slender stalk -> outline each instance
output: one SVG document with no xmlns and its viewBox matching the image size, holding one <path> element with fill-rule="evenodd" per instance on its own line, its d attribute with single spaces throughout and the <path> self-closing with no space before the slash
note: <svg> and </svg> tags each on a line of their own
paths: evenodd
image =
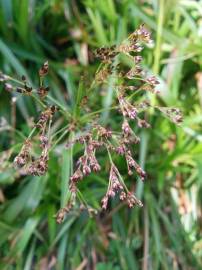
<svg viewBox="0 0 202 270">
<path fill-rule="evenodd" d="M 153 71 L 155 75 L 159 74 L 160 66 L 161 52 L 162 36 L 163 30 L 164 12 L 164 1 L 166 0 L 159 0 L 159 6 L 157 22 L 157 26 L 156 43 L 156 47 L 154 53 L 154 58 Z M 156 101 L 156 97 L 154 95 L 150 95 L 151 103 L 151 105 L 154 105 Z M 153 109 L 151 107 L 150 111 L 152 115 L 153 112 Z"/>
<path fill-rule="evenodd" d="M 159 72 L 160 64 L 161 50 L 162 36 L 163 30 L 164 12 L 164 1 L 166 0 L 159 0 L 159 7 L 157 23 L 157 31 L 156 46 L 154 54 L 154 61 L 153 70 L 155 74 L 158 74 Z"/>
<path fill-rule="evenodd" d="M 148 270 L 149 268 L 148 262 L 149 248 L 149 223 L 148 210 L 147 205 L 145 205 L 144 210 L 144 249 L 143 251 L 144 253 L 142 265 L 142 270 Z"/>
<path fill-rule="evenodd" d="M 41 107 L 43 107 L 44 110 L 46 107 L 46 106 L 36 95 L 32 94 L 30 96 L 34 98 L 37 103 L 38 101 L 38 105 L 39 103 Z"/>
<path fill-rule="evenodd" d="M 6 75 L 8 79 L 9 80 L 17 83 L 24 86 L 24 83 L 21 81 L 7 75 Z"/>
<path fill-rule="evenodd" d="M 27 139 L 31 138 L 34 133 L 36 129 L 36 127 L 34 127 L 28 136 Z"/>
<path fill-rule="evenodd" d="M 62 132 L 62 134 L 55 142 L 50 149 L 50 151 L 53 150 L 53 149 L 64 137 L 69 131 L 70 130 L 65 130 L 63 134 Z"/>
<path fill-rule="evenodd" d="M 94 79 L 91 84 L 88 90 L 88 92 L 91 92 L 95 85 L 96 81 L 95 79 Z M 98 67 L 95 73 L 95 75 L 100 71 L 103 65 L 103 63 L 101 62 Z"/>
<path fill-rule="evenodd" d="M 66 125 L 60 129 L 55 132 L 52 136 L 52 139 L 56 136 L 61 132 L 68 128 L 69 125 L 70 124 Z"/>
<path fill-rule="evenodd" d="M 84 202 L 84 206 L 85 205 L 88 210 L 88 207 L 89 209 L 88 204 L 84 197 L 78 188 L 77 189 L 77 194 L 79 199 L 83 204 Z"/>
<path fill-rule="evenodd" d="M 16 97 L 12 97 L 11 102 L 11 117 L 12 133 L 12 138 L 13 144 L 15 140 L 15 136 L 16 120 L 16 102 L 17 98 Z"/>
<path fill-rule="evenodd" d="M 81 121 L 85 119 L 86 118 L 88 118 L 101 112 L 107 111 L 110 110 L 117 109 L 118 107 L 119 106 L 114 106 L 112 107 L 104 108 L 93 112 L 85 115 L 82 117 L 81 116 Z"/>
</svg>

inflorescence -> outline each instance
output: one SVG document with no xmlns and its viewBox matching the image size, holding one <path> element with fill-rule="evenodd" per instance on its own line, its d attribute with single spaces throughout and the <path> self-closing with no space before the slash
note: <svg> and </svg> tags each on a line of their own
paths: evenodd
<svg viewBox="0 0 202 270">
<path fill-rule="evenodd" d="M 162 107 L 151 105 L 149 99 L 133 102 L 131 100 L 139 91 L 143 92 L 158 93 L 156 87 L 159 83 L 158 79 L 154 76 L 147 76 L 146 71 L 142 69 L 141 63 L 142 59 L 141 52 L 144 44 L 149 44 L 152 42 L 150 33 L 143 24 L 136 30 L 129 37 L 120 44 L 109 47 L 104 47 L 100 48 L 95 51 L 95 57 L 99 58 L 101 62 L 101 68 L 96 72 L 94 82 L 96 86 L 107 83 L 108 78 L 112 76 L 116 77 L 116 84 L 114 84 L 114 92 L 117 102 L 117 106 L 115 107 L 122 116 L 123 120 L 120 128 L 120 132 L 114 131 L 101 125 L 98 119 L 91 124 L 86 131 L 77 136 L 72 140 L 68 141 L 67 148 L 72 146 L 77 143 L 83 145 L 84 151 L 75 164 L 75 172 L 70 176 L 69 187 L 70 195 L 65 206 L 59 210 L 56 216 L 57 223 L 61 223 L 66 215 L 72 208 L 75 204 L 77 196 L 82 200 L 78 187 L 78 183 L 86 176 L 93 172 L 96 173 L 102 169 L 96 156 L 99 149 L 105 150 L 109 158 L 110 164 L 110 170 L 107 191 L 101 201 L 102 209 L 106 210 L 109 204 L 110 199 L 118 196 L 121 201 L 126 203 L 131 208 L 135 206 L 143 206 L 142 202 L 127 188 L 123 178 L 113 160 L 112 155 L 116 154 L 124 157 L 128 171 L 128 175 L 135 173 L 143 182 L 146 177 L 146 173 L 136 161 L 133 157 L 132 153 L 131 146 L 140 142 L 140 138 L 135 134 L 130 122 L 134 121 L 139 128 L 149 128 L 150 125 L 145 118 L 141 118 L 142 113 L 151 108 L 159 110 L 174 123 L 179 124 L 182 122 L 182 115 L 179 109 L 173 108 Z M 12 83 L 12 78 L 0 72 L 0 81 L 3 82 L 7 91 L 11 92 L 15 90 L 19 93 L 30 95 L 42 105 L 43 109 L 35 126 L 33 131 L 25 141 L 19 154 L 14 158 L 14 165 L 28 175 L 44 175 L 48 169 L 48 164 L 49 154 L 51 147 L 51 141 L 50 130 L 54 115 L 58 108 L 54 105 L 47 104 L 47 100 L 49 91 L 49 87 L 44 85 L 44 78 L 48 73 L 48 61 L 39 69 L 39 86 L 36 91 L 31 87 L 24 76 L 20 82 L 20 86 L 15 87 Z M 41 152 L 36 158 L 32 144 L 32 134 L 38 129 L 39 145 Z M 123 56 L 128 57 L 134 65 L 130 68 L 124 65 L 120 59 Z M 69 125 L 66 131 L 76 130 L 75 119 L 69 119 Z M 93 210 L 84 202 L 85 206 L 90 213 Z"/>
</svg>

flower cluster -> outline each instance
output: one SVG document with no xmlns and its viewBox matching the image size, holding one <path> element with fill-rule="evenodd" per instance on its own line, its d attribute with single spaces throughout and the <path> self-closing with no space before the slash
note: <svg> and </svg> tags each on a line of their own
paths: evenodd
<svg viewBox="0 0 202 270">
<path fill-rule="evenodd" d="M 54 105 L 48 106 L 44 105 L 45 107 L 44 111 L 42 111 L 36 124 L 34 129 L 38 129 L 39 141 L 39 146 L 41 150 L 40 156 L 36 158 L 33 154 L 33 149 L 31 139 L 30 137 L 25 141 L 19 154 L 15 157 L 14 162 L 15 166 L 23 168 L 23 173 L 28 175 L 32 175 L 36 176 L 43 175 L 47 172 L 49 155 L 50 141 L 49 134 L 52 120 L 53 116 L 57 110 L 57 107 Z M 48 73 L 48 62 L 45 62 L 42 66 L 39 71 L 40 85 L 39 89 L 36 91 L 41 99 L 45 98 L 47 94 L 49 87 L 45 87 L 43 84 L 44 75 L 45 77 Z M 25 76 L 22 76 L 22 81 L 23 87 L 16 86 L 16 91 L 20 93 L 27 94 L 32 94 L 33 90 L 31 86 L 29 86 Z"/>
<path fill-rule="evenodd" d="M 157 107 L 157 106 L 155 107 L 159 110 L 167 117 L 173 122 L 176 124 L 181 124 L 183 120 L 183 116 L 181 111 L 177 108 L 173 108 L 161 107 Z"/>
<path fill-rule="evenodd" d="M 130 208 L 131 208 L 136 205 L 140 206 L 141 207 L 143 206 L 141 201 L 137 199 L 135 195 L 128 191 L 127 187 L 125 185 L 119 172 L 117 168 L 113 163 L 110 170 L 108 189 L 106 193 L 101 202 L 102 202 L 102 209 L 106 210 L 108 205 L 109 199 L 115 197 L 116 194 L 118 194 L 121 201 L 125 201 Z"/>
<path fill-rule="evenodd" d="M 15 165 L 19 167 L 22 167 L 32 160 L 31 151 L 30 153 L 31 149 L 31 141 L 28 139 L 27 138 L 23 145 L 19 154 L 15 157 L 14 162 Z"/>
<path fill-rule="evenodd" d="M 70 196 L 67 202 L 66 206 L 60 209 L 59 210 L 56 215 L 56 219 L 57 223 L 61 224 L 62 223 L 64 219 L 66 214 L 69 213 L 72 208 L 75 204 L 76 196 L 77 188 L 76 190 L 76 186 L 73 182 L 70 186 L 69 191 L 70 189 Z"/>
<path fill-rule="evenodd" d="M 112 165 L 110 170 L 109 183 L 107 192 L 105 196 L 103 197 L 102 202 L 102 208 L 106 210 L 107 208 L 109 198 L 112 197 L 112 198 L 115 197 L 116 193 L 121 192 L 122 195 L 124 189 L 124 188 L 122 184 L 119 179 L 119 174 L 118 170 L 115 165 Z M 122 198 L 124 196 L 120 197 Z"/>
<path fill-rule="evenodd" d="M 106 151 L 111 166 L 109 175 L 108 186 L 106 193 L 101 201 L 102 209 L 106 210 L 109 206 L 110 199 L 117 196 L 131 208 L 136 205 L 141 207 L 142 203 L 127 187 L 120 173 L 113 160 L 115 155 L 119 155 L 123 157 L 129 175 L 133 175 L 134 171 L 140 180 L 144 181 L 146 177 L 146 173 L 138 163 L 133 155 L 134 151 L 131 146 L 134 146 L 140 142 L 140 138 L 135 134 L 133 126 L 140 128 L 149 128 L 150 124 L 146 121 L 147 117 L 147 110 L 151 108 L 159 110 L 167 117 L 177 124 L 182 123 L 182 115 L 179 109 L 173 108 L 168 108 L 151 105 L 148 99 L 144 99 L 144 93 L 149 92 L 155 94 L 159 92 L 156 86 L 160 83 L 156 77 L 148 73 L 143 69 L 141 64 L 142 60 L 140 53 L 143 49 L 144 45 L 152 43 L 151 34 L 143 24 L 138 29 L 133 32 L 129 37 L 120 44 L 107 47 L 98 48 L 95 52 L 95 56 L 101 60 L 101 64 L 96 72 L 94 81 L 90 84 L 90 90 L 95 86 L 107 84 L 110 76 L 115 76 L 116 79 L 113 87 L 116 104 L 114 108 L 118 110 L 122 117 L 121 126 L 115 130 L 107 128 L 100 124 L 99 117 L 95 119 L 90 117 L 91 113 L 87 114 L 86 121 L 80 122 L 75 114 L 71 115 L 62 105 L 59 110 L 67 117 L 69 128 L 62 128 L 63 133 L 60 138 L 64 138 L 68 131 L 74 131 L 74 139 L 67 143 L 67 148 L 77 143 L 82 144 L 83 152 L 75 164 L 74 173 L 70 176 L 69 187 L 70 195 L 68 198 L 66 206 L 60 209 L 56 216 L 57 223 L 61 223 L 64 219 L 65 215 L 70 211 L 75 204 L 78 198 L 81 203 L 81 209 L 87 209 L 89 213 L 95 212 L 88 205 L 81 195 L 78 186 L 80 181 L 86 176 L 92 173 L 97 173 L 102 169 L 97 154 L 98 150 Z M 43 109 L 33 130 L 24 143 L 20 152 L 14 160 L 15 165 L 24 171 L 24 173 L 32 175 L 44 175 L 48 169 L 48 162 L 51 143 L 50 129 L 53 117 L 57 110 L 56 106 L 48 104 L 47 99 L 54 103 L 54 99 L 49 97 L 49 86 L 45 85 L 44 78 L 48 73 L 49 65 L 46 61 L 39 70 L 38 74 L 39 78 L 39 88 L 33 89 L 24 76 L 17 87 L 11 84 L 10 81 L 17 82 L 6 75 L 0 72 L 0 81 L 4 83 L 6 91 L 10 92 L 15 90 L 19 93 L 33 96 Z M 38 144 L 40 148 L 40 155 L 35 154 L 33 134 L 38 130 Z M 80 104 L 77 106 L 84 107 L 89 100 L 88 96 L 78 97 Z M 127 65 L 127 61 L 122 61 L 122 55 L 134 65 Z M 139 99 L 135 98 L 140 92 Z M 87 124 L 82 130 L 83 123 Z M 82 113 L 81 109 L 78 113 Z"/>
<path fill-rule="evenodd" d="M 55 106 L 52 106 L 48 108 L 43 112 L 42 112 L 37 123 L 36 123 L 35 127 L 39 129 L 39 140 L 41 152 L 40 156 L 36 159 L 34 155 L 32 155 L 32 146 L 30 138 L 25 141 L 19 154 L 15 157 L 14 162 L 15 166 L 19 167 L 24 169 L 23 172 L 28 175 L 34 175 L 36 176 L 43 175 L 47 172 L 48 166 L 48 158 L 50 145 L 49 142 L 49 130 L 53 115 L 54 114 L 56 110 Z"/>
<path fill-rule="evenodd" d="M 121 113 L 122 111 L 123 116 L 126 116 L 130 118 L 131 119 L 135 119 L 137 116 L 137 112 L 138 114 L 137 108 L 136 108 L 132 105 L 125 99 L 124 98 L 122 95 L 118 95 L 118 99 L 120 107 Z"/>
</svg>

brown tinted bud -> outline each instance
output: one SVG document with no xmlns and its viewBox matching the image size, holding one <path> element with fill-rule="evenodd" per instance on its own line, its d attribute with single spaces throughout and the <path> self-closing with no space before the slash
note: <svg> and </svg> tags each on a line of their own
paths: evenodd
<svg viewBox="0 0 202 270">
<path fill-rule="evenodd" d="M 108 196 L 113 198 L 115 196 L 115 192 L 113 190 L 109 190 L 108 195 Z"/>
<path fill-rule="evenodd" d="M 95 164 L 91 164 L 92 168 L 93 171 L 96 172 L 100 171 L 101 169 L 100 165 L 97 163 L 93 163 Z"/>
<path fill-rule="evenodd" d="M 80 169 L 77 169 L 74 173 L 70 178 L 71 181 L 76 182 L 82 179 L 83 177 L 83 175 Z"/>
<path fill-rule="evenodd" d="M 39 89 L 37 91 L 38 94 L 41 99 L 45 98 L 47 96 L 49 89 L 49 87 L 44 87 L 43 86 L 39 87 Z"/>
<path fill-rule="evenodd" d="M 125 120 L 122 125 L 122 130 L 124 134 L 129 135 L 131 134 L 131 129 L 128 123 L 129 122 Z"/>
<path fill-rule="evenodd" d="M 108 201 L 108 196 L 104 196 L 101 202 L 102 204 L 102 209 L 106 210 L 107 209 Z"/>
<path fill-rule="evenodd" d="M 46 61 L 39 70 L 39 76 L 41 77 L 47 75 L 48 73 L 49 66 L 48 61 Z"/>
<path fill-rule="evenodd" d="M 120 200 L 122 200 L 122 201 L 126 199 L 126 194 L 123 190 L 120 194 L 120 198 L 119 196 Z"/>
<path fill-rule="evenodd" d="M 56 216 L 56 222 L 60 224 L 64 221 L 64 219 L 66 212 L 64 208 L 63 208 L 59 210 Z"/>
<path fill-rule="evenodd" d="M 16 91 L 19 93 L 25 93 L 26 92 L 25 89 L 18 87 L 17 86 Z"/>
<path fill-rule="evenodd" d="M 134 59 L 135 63 L 137 64 L 141 62 L 142 60 L 142 56 L 135 56 Z"/>
<path fill-rule="evenodd" d="M 116 50 L 116 46 L 114 45 L 110 47 L 103 47 L 96 50 L 95 55 L 97 57 L 106 62 L 110 62 L 118 53 Z"/>
<path fill-rule="evenodd" d="M 90 174 L 91 172 L 91 170 L 89 166 L 85 165 L 83 167 L 83 174 L 86 175 Z"/>
<path fill-rule="evenodd" d="M 116 150 L 117 154 L 122 155 L 124 155 L 126 150 L 126 149 L 125 145 L 121 145 L 117 147 Z"/>
<path fill-rule="evenodd" d="M 44 135 L 41 135 L 40 137 L 41 147 L 44 148 L 48 145 L 48 137 Z"/>
<path fill-rule="evenodd" d="M 58 109 L 55 105 L 54 106 L 53 104 L 50 108 L 50 109 L 53 115 Z"/>
<path fill-rule="evenodd" d="M 138 117 L 138 126 L 141 128 L 150 128 L 150 124 L 145 121 L 146 120 L 140 119 Z"/>
<path fill-rule="evenodd" d="M 148 78 L 147 79 L 146 81 L 150 84 L 154 86 L 159 84 L 159 82 L 155 76 L 152 76 Z"/>
</svg>

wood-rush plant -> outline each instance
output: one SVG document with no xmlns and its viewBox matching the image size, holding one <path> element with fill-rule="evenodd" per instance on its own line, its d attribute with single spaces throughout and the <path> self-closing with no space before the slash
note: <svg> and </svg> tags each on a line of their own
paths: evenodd
<svg viewBox="0 0 202 270">
<path fill-rule="evenodd" d="M 70 211 L 75 204 L 77 199 L 81 202 L 82 209 L 85 207 L 90 213 L 93 209 L 89 207 L 78 188 L 78 183 L 92 172 L 96 173 L 100 171 L 101 167 L 97 159 L 98 152 L 101 148 L 105 150 L 110 162 L 110 167 L 108 186 L 106 193 L 101 201 L 102 209 L 107 209 L 109 201 L 113 197 L 118 196 L 120 200 L 125 202 L 131 208 L 136 205 L 141 207 L 143 204 L 127 187 L 117 167 L 112 158 L 112 152 L 124 157 L 128 168 L 128 175 L 135 173 L 144 181 L 146 177 L 146 173 L 132 156 L 131 145 L 140 143 L 140 139 L 134 132 L 131 126 L 132 121 L 136 123 L 139 128 L 150 128 L 149 123 L 142 117 L 148 109 L 152 108 L 160 111 L 167 117 L 177 124 L 181 123 L 182 119 L 181 113 L 178 109 L 161 107 L 152 105 L 146 95 L 146 99 L 142 93 L 146 92 L 157 93 L 156 86 L 159 82 L 155 76 L 148 76 L 141 66 L 142 57 L 139 55 L 143 48 L 142 45 L 151 43 L 151 33 L 142 25 L 130 35 L 130 36 L 119 45 L 114 45 L 110 47 L 103 47 L 96 50 L 95 57 L 99 58 L 101 63 L 95 75 L 95 79 L 90 85 L 88 93 L 97 87 L 107 84 L 109 78 L 115 77 L 113 88 L 117 100 L 116 105 L 112 109 L 116 110 L 123 116 L 122 124 L 118 132 L 110 129 L 102 125 L 99 117 L 94 117 L 99 112 L 91 112 L 87 114 L 83 111 L 82 119 L 88 121 L 77 121 L 75 110 L 72 114 L 56 100 L 49 96 L 49 87 L 45 85 L 44 78 L 48 73 L 48 62 L 45 62 L 39 71 L 39 85 L 38 89 L 33 89 L 29 84 L 23 75 L 21 82 L 4 74 L 0 73 L 0 81 L 4 82 L 5 89 L 10 92 L 16 91 L 24 95 L 32 96 L 39 104 L 43 109 L 33 129 L 28 137 L 24 142 L 20 152 L 14 159 L 14 163 L 23 175 L 43 175 L 47 172 L 49 155 L 50 151 L 64 138 L 69 134 L 74 134 L 74 138 L 69 136 L 67 143 L 67 147 L 71 147 L 77 143 L 82 144 L 84 151 L 75 164 L 75 169 L 69 181 L 69 194 L 66 206 L 58 211 L 56 219 L 59 224 L 64 220 L 65 215 Z M 65 122 L 68 121 L 63 128 L 52 133 L 51 130 L 52 123 L 57 116 L 54 116 L 56 112 L 64 115 Z M 85 105 L 87 99 L 79 88 L 77 106 Z M 33 142 L 33 135 L 37 134 L 38 138 L 40 152 L 37 156 Z M 134 62 L 132 68 L 128 68 L 121 60 L 124 55 Z M 134 101 L 131 100 L 139 93 L 142 95 Z M 54 139 L 59 133 L 63 133 L 55 142 Z M 91 121 L 88 120 L 91 115 Z"/>
</svg>

